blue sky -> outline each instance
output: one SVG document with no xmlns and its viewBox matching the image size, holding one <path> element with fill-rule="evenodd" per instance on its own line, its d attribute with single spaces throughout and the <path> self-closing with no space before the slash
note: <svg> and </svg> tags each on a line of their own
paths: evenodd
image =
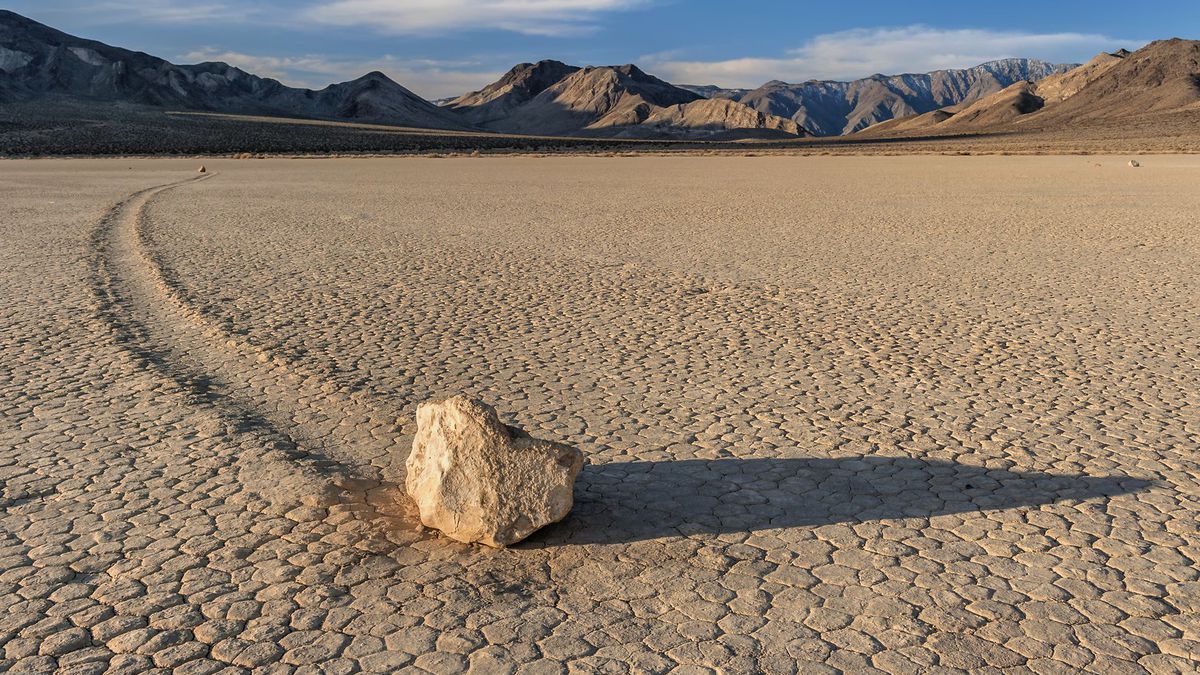
<svg viewBox="0 0 1200 675">
<path fill-rule="evenodd" d="M 220 59 L 293 85 L 318 87 L 378 69 L 428 98 L 455 95 L 485 85 L 516 63 L 553 57 L 579 66 L 634 62 L 671 82 L 753 87 L 773 78 L 796 82 L 812 78 L 849 79 L 876 73 L 923 72 L 937 68 L 964 67 L 999 57 L 1024 56 L 1059 62 L 1083 61 L 1102 50 L 1139 47 L 1147 40 L 1170 37 L 1200 38 L 1200 0 L 1131 3 L 1126 0 L 973 2 L 961 0 L 920 2 L 732 2 L 722 0 L 248 0 L 6 0 L 4 7 L 74 34 L 154 54 L 178 63 Z"/>
</svg>

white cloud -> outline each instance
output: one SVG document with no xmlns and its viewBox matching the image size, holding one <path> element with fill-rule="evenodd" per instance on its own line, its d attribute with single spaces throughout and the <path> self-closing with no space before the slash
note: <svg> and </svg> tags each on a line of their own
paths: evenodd
<svg viewBox="0 0 1200 675">
<path fill-rule="evenodd" d="M 301 17 L 317 24 L 341 26 L 362 26 L 392 34 L 437 34 L 457 30 L 492 29 L 531 35 L 571 35 L 589 32 L 595 28 L 594 21 L 600 13 L 630 9 L 645 4 L 646 0 L 335 0 L 317 4 L 302 12 Z"/>
<path fill-rule="evenodd" d="M 855 79 L 877 73 L 892 74 L 969 67 L 991 60 L 1012 57 L 1039 58 L 1054 62 L 1082 61 L 1101 51 L 1140 47 L 1146 40 L 1123 40 L 1099 34 L 1006 32 L 980 29 L 944 29 L 916 25 L 896 28 L 864 28 L 820 35 L 778 57 L 750 57 L 716 61 L 693 61 L 680 59 L 673 55 L 649 55 L 643 64 L 658 75 L 675 82 L 699 84 L 717 83 L 730 87 L 755 87 L 773 78 L 796 83 L 812 79 Z"/>
<path fill-rule="evenodd" d="M 253 55 L 233 51 L 204 48 L 181 55 L 180 59 L 185 62 L 220 61 L 236 66 L 255 75 L 277 79 L 288 85 L 318 89 L 331 83 L 352 80 L 374 70 L 380 71 L 407 88 L 428 99 L 456 96 L 482 87 L 500 77 L 502 71 L 491 70 L 474 61 L 445 61 L 421 59 L 400 59 L 386 55 L 377 59 L 365 60 L 340 59 L 319 55 L 285 56 Z"/>
</svg>

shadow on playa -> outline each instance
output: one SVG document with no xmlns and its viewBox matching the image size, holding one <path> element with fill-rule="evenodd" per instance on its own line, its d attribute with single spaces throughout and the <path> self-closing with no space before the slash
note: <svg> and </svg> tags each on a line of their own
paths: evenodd
<svg viewBox="0 0 1200 675">
<path fill-rule="evenodd" d="M 609 544 L 694 534 L 718 534 L 885 519 L 918 518 L 957 513 L 1030 507 L 1062 501 L 1077 501 L 1141 491 L 1153 481 L 1118 476 L 1097 477 L 990 469 L 951 462 L 889 457 L 856 457 L 852 458 L 763 458 L 614 463 L 586 466 L 577 483 L 575 507 L 567 519 L 532 536 L 526 545 Z"/>
</svg>

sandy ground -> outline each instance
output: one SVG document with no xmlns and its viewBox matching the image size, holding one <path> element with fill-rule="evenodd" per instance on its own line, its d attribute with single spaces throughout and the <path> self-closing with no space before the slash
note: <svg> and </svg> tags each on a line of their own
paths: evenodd
<svg viewBox="0 0 1200 675">
<path fill-rule="evenodd" d="M 0 608 L 0 670 L 39 672 L 259 669 L 269 672 L 385 672 L 412 666 L 435 672 L 706 672 L 884 671 L 1195 672 L 1200 661 L 1200 292 L 1200 157 L 1144 157 L 1136 170 L 1122 157 L 651 157 L 209 161 L 204 178 L 185 160 L 56 160 L 0 162 Z M 460 390 L 481 396 L 535 435 L 574 442 L 587 456 L 572 516 L 511 550 L 471 548 L 420 530 L 397 492 L 417 401 Z"/>
</svg>

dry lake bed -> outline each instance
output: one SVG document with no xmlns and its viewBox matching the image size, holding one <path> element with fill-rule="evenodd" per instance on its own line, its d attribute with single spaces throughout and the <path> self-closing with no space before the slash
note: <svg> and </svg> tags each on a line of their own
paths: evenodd
<svg viewBox="0 0 1200 675">
<path fill-rule="evenodd" d="M 119 159 L 0 161 L 0 669 L 15 672 L 387 672 L 408 668 L 439 672 L 998 672 L 1191 673 L 1200 664 L 1200 157 L 1072 157 L 556 157 L 204 160 Z M 533 435 L 572 443 L 586 455 L 571 515 L 509 550 L 462 545 L 419 527 L 401 489 L 417 402 L 462 391 L 482 398 Z"/>
</svg>

